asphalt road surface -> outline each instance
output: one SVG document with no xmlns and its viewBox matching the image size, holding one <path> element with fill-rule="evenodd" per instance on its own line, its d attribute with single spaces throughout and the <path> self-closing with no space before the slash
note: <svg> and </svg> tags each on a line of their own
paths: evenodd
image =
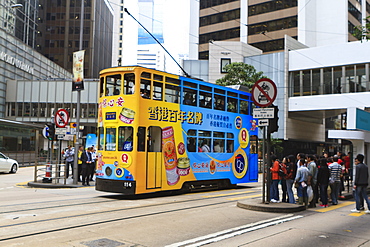
<svg viewBox="0 0 370 247">
<path fill-rule="evenodd" d="M 370 246 L 370 216 L 363 213 L 354 214 L 349 211 L 354 207 L 354 201 L 341 201 L 339 205 L 324 209 L 316 208 L 293 214 L 285 214 L 251 211 L 236 207 L 238 201 L 261 197 L 261 183 L 243 184 L 237 189 L 184 194 L 179 195 L 157 194 L 135 197 L 124 197 L 118 194 L 98 192 L 92 187 L 87 187 L 68 189 L 39 189 L 27 187 L 27 182 L 33 180 L 33 167 L 22 168 L 15 174 L 0 174 L 0 246 L 143 246 L 337 246 Z"/>
</svg>

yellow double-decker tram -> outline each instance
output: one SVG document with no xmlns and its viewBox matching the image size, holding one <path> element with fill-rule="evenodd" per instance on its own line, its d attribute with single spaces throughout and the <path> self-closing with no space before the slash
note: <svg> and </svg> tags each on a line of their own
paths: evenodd
<svg viewBox="0 0 370 247">
<path fill-rule="evenodd" d="M 115 192 L 126 194 L 136 194 L 170 190 L 190 189 L 208 186 L 219 188 L 258 180 L 257 133 L 256 120 L 251 117 L 251 99 L 249 93 L 201 81 L 138 66 L 106 68 L 100 72 L 98 127 L 98 158 L 96 170 L 96 189 L 100 191 Z"/>
</svg>

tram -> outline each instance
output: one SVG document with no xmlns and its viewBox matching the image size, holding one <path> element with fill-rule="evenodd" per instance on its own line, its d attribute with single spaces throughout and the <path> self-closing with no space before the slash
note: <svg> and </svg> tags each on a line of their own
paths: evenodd
<svg viewBox="0 0 370 247">
<path fill-rule="evenodd" d="M 251 116 L 252 104 L 250 93 L 160 71 L 139 66 L 121 66 L 104 69 L 100 73 L 98 120 L 98 136 L 96 172 L 96 191 L 114 192 L 130 195 L 163 191 L 190 190 L 209 188 L 225 188 L 241 183 L 255 182 L 258 178 L 257 129 L 256 120 Z"/>
</svg>

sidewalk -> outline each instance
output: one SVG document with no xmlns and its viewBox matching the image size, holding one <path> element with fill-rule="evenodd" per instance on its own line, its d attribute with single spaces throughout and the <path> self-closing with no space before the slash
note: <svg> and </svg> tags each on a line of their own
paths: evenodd
<svg viewBox="0 0 370 247">
<path fill-rule="evenodd" d="M 73 180 L 72 178 L 68 178 L 67 180 L 66 178 L 66 184 L 64 184 L 64 179 L 59 179 L 59 183 L 55 183 L 55 180 L 54 180 L 50 183 L 45 183 L 41 181 L 33 182 L 28 182 L 28 186 L 36 188 L 72 188 L 91 187 L 95 187 L 95 181 L 91 181 L 89 182 L 90 186 L 84 186 L 83 187 L 82 182 L 78 182 L 78 184 L 73 184 Z"/>
</svg>

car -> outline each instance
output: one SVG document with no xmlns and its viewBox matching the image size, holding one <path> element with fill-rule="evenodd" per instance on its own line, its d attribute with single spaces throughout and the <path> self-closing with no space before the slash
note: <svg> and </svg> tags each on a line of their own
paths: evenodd
<svg viewBox="0 0 370 247">
<path fill-rule="evenodd" d="M 15 173 L 18 171 L 19 165 L 17 161 L 8 157 L 2 153 L 0 151 L 0 172 L 4 172 Z"/>
</svg>

